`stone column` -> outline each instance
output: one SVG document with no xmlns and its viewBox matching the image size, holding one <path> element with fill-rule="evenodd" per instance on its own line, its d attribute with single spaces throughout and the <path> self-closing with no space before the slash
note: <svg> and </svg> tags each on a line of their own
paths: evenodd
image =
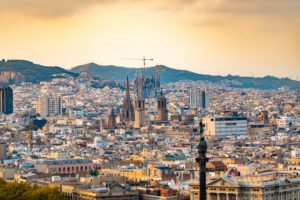
<svg viewBox="0 0 300 200">
<path fill-rule="evenodd" d="M 217 193 L 217 200 L 220 200 L 220 193 Z"/>
</svg>

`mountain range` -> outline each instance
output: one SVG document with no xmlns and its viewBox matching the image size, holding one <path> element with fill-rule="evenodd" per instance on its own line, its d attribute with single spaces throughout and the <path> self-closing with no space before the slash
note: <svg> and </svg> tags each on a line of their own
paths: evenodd
<svg viewBox="0 0 300 200">
<path fill-rule="evenodd" d="M 80 73 L 85 72 L 96 77 L 101 77 L 113 81 L 125 81 L 127 76 L 133 81 L 134 76 L 138 70 L 143 71 L 143 69 L 132 68 L 110 65 L 105 66 L 94 63 L 90 63 L 83 65 L 76 66 L 70 70 L 67 70 L 57 66 L 45 66 L 24 60 L 2 60 L 0 63 L 0 72 L 5 71 L 11 71 L 20 73 L 23 77 L 23 80 L 28 82 L 37 83 L 41 81 L 49 81 L 56 74 L 66 73 L 76 78 Z M 161 84 L 175 82 L 182 80 L 195 80 L 208 81 L 214 83 L 226 83 L 229 87 L 242 88 L 271 89 L 277 89 L 281 87 L 287 86 L 291 89 L 300 90 L 300 82 L 298 81 L 287 78 L 279 78 L 271 76 L 267 76 L 259 78 L 257 77 L 247 77 L 227 75 L 228 76 L 217 76 L 200 74 L 185 70 L 180 70 L 161 65 L 156 67 L 149 67 L 145 69 L 146 76 L 150 76 L 152 74 L 152 70 L 156 70 L 159 72 L 161 79 Z"/>
<path fill-rule="evenodd" d="M 217 76 L 200 74 L 185 70 L 180 70 L 161 65 L 156 67 L 149 67 L 144 70 L 147 76 L 151 75 L 153 70 L 157 70 L 159 72 L 161 79 L 161 83 L 167 83 L 176 82 L 182 80 L 191 80 L 195 81 L 199 80 L 204 81 L 208 81 L 214 83 L 226 83 L 228 86 L 238 88 L 244 88 L 267 89 L 277 89 L 281 87 L 287 86 L 291 89 L 300 89 L 300 82 L 286 78 L 279 78 L 271 76 L 260 77 L 246 77 L 229 75 L 225 76 Z M 84 72 L 92 74 L 93 76 L 97 76 L 105 78 L 110 80 L 117 81 L 124 81 L 127 75 L 131 81 L 136 73 L 139 69 L 142 73 L 144 69 L 131 68 L 118 66 L 110 65 L 105 66 L 94 63 L 89 63 L 87 64 L 78 66 L 71 69 L 70 71 L 77 73 L 80 73 Z"/>
<path fill-rule="evenodd" d="M 9 71 L 18 72 L 23 76 L 23 80 L 27 82 L 38 83 L 41 81 L 49 81 L 54 76 L 52 75 L 64 73 L 68 74 L 72 76 L 78 76 L 78 74 L 73 72 L 71 72 L 60 67 L 56 66 L 51 67 L 49 66 L 45 66 L 37 64 L 35 64 L 32 62 L 24 60 L 1 60 L 0 63 L 0 72 L 5 71 Z"/>
</svg>

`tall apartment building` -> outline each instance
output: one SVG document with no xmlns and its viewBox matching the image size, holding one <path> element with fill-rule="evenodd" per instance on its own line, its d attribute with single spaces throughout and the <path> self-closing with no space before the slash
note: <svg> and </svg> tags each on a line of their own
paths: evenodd
<svg viewBox="0 0 300 200">
<path fill-rule="evenodd" d="M 190 108 L 193 109 L 206 109 L 207 107 L 207 96 L 205 90 L 202 90 L 198 88 L 191 88 L 190 91 Z"/>
<path fill-rule="evenodd" d="M 236 116 L 232 115 L 234 116 L 217 116 L 204 118 L 205 128 L 205 132 L 206 136 L 219 137 L 226 137 L 232 135 L 246 135 L 247 133 L 247 118 L 243 116 Z"/>
<path fill-rule="evenodd" d="M 40 114 L 40 116 L 44 118 L 50 116 L 54 116 L 63 114 L 62 113 L 62 101 L 61 97 L 58 96 L 42 95 L 38 97 L 36 108 L 36 114 Z"/>
<path fill-rule="evenodd" d="M 13 89 L 8 86 L 4 86 L 0 88 L 0 112 L 4 114 L 9 114 L 13 113 Z"/>
</svg>

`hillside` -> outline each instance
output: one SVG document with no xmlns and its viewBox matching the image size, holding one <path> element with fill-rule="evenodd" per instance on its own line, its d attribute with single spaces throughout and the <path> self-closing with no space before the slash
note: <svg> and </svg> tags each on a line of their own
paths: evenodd
<svg viewBox="0 0 300 200">
<path fill-rule="evenodd" d="M 300 90 L 300 82 L 286 78 L 277 78 L 272 76 L 268 76 L 260 78 L 248 77 L 234 76 L 230 75 L 226 76 L 216 76 L 199 74 L 192 72 L 184 70 L 179 70 L 171 68 L 164 66 L 159 66 L 158 70 L 160 73 L 162 83 L 169 83 L 178 81 L 183 80 L 198 80 L 214 82 L 214 83 L 227 82 L 227 85 L 232 87 L 239 88 L 245 88 L 268 89 L 277 89 L 284 86 L 288 86 L 292 89 Z M 73 72 L 78 73 L 86 72 L 95 76 L 102 77 L 110 80 L 117 81 L 125 81 L 127 74 L 131 80 L 134 78 L 134 74 L 139 70 L 135 68 L 129 68 L 117 66 L 110 65 L 106 66 L 98 65 L 94 63 L 89 63 L 89 64 L 77 66 L 70 70 Z M 152 73 L 153 66 L 146 69 L 146 74 L 149 75 Z"/>
<path fill-rule="evenodd" d="M 66 73 L 72 76 L 77 76 L 77 74 L 72 72 L 70 72 L 62 68 L 58 67 L 50 67 L 32 63 L 33 62 L 22 60 L 3 60 L 1 61 L 0 62 L 0 71 L 7 71 L 18 72 L 23 76 L 23 80 L 27 82 L 37 83 L 41 81 L 47 81 L 51 79 L 54 74 Z"/>
</svg>

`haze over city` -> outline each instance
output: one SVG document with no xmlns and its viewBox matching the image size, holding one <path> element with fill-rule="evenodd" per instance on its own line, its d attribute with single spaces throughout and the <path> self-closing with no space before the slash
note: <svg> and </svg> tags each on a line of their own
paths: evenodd
<svg viewBox="0 0 300 200">
<path fill-rule="evenodd" d="M 24 59 L 46 65 L 57 65 L 68 69 L 77 65 L 93 62 L 105 65 L 111 64 L 115 65 L 136 67 L 141 66 L 140 62 L 121 59 L 128 57 L 139 57 L 146 56 L 155 58 L 154 63 L 150 61 L 148 65 L 162 64 L 179 69 L 185 69 L 204 74 L 218 74 L 222 75 L 233 74 L 248 76 L 257 76 L 272 75 L 280 77 L 290 77 L 297 80 L 300 73 L 300 60 L 299 56 L 300 48 L 300 2 L 296 0 L 173 0 L 166 1 L 148 0 L 67 0 L 56 2 L 49 0 L 38 1 L 34 0 L 0 0 L 0 20 L 1 41 L 0 56 L 7 59 Z"/>
</svg>

